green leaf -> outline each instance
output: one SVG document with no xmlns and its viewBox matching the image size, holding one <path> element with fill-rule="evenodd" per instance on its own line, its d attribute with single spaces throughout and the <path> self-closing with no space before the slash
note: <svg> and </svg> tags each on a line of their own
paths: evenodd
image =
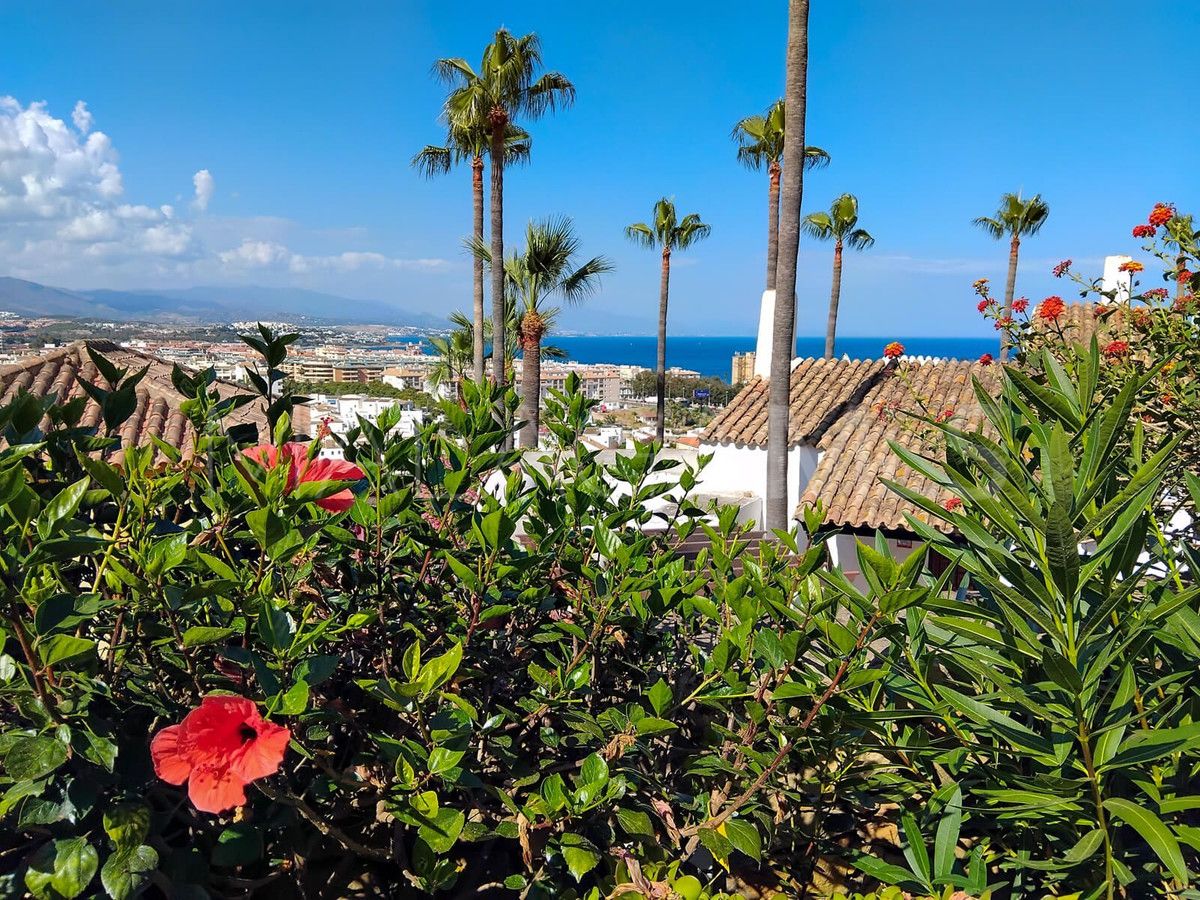
<svg viewBox="0 0 1200 900">
<path fill-rule="evenodd" d="M 283 518 L 273 511 L 268 509 L 256 509 L 246 514 L 246 520 L 251 532 L 262 548 L 267 551 L 286 536 L 289 530 L 288 524 Z"/>
<path fill-rule="evenodd" d="M 52 636 L 39 644 L 39 653 L 45 666 L 67 667 L 88 661 L 94 657 L 96 652 L 96 645 L 95 641 L 64 634 L 58 634 Z"/>
<path fill-rule="evenodd" d="M 90 478 L 84 477 L 61 491 L 52 499 L 39 517 L 38 526 L 39 535 L 44 539 L 53 535 L 62 520 L 73 517 L 76 513 L 90 485 Z"/>
<path fill-rule="evenodd" d="M 1096 828 L 1083 835 L 1077 843 L 1064 855 L 1064 859 L 1073 865 L 1078 864 L 1090 858 L 1103 843 L 1104 829 Z"/>
<path fill-rule="evenodd" d="M 158 867 L 158 854 L 152 847 L 145 845 L 119 850 L 110 856 L 102 868 L 100 874 L 102 886 L 114 900 L 130 900 L 138 895 L 149 883 L 149 876 Z"/>
<path fill-rule="evenodd" d="M 1154 814 L 1132 801 L 1121 798 L 1110 798 L 1103 803 L 1106 810 L 1131 827 L 1147 842 L 1175 879 L 1186 885 L 1189 879 L 1188 871 L 1178 842 L 1166 825 Z"/>
<path fill-rule="evenodd" d="M 635 729 L 639 735 L 649 735 L 671 730 L 677 727 L 674 723 L 661 718 L 648 716 L 640 719 L 635 723 Z"/>
<path fill-rule="evenodd" d="M 137 847 L 143 843 L 149 831 L 151 817 L 149 807 L 141 803 L 120 803 L 105 811 L 103 815 L 103 827 L 117 850 Z"/>
<path fill-rule="evenodd" d="M 937 827 L 934 846 L 933 869 L 933 879 L 942 879 L 951 874 L 955 863 L 955 852 L 958 842 L 963 815 L 962 810 L 962 790 L 956 787 L 947 804 Z"/>
<path fill-rule="evenodd" d="M 903 848 L 903 853 L 913 872 L 920 876 L 924 884 L 932 885 L 932 873 L 931 864 L 923 836 L 915 819 L 909 812 L 902 817 L 902 825 L 905 837 Z"/>
<path fill-rule="evenodd" d="M 733 847 L 756 861 L 761 861 L 761 841 L 758 831 L 752 823 L 746 820 L 738 819 L 729 819 L 724 824 L 725 836 Z"/>
<path fill-rule="evenodd" d="M 291 615 L 284 610 L 276 607 L 268 601 L 263 601 L 261 610 L 258 620 L 258 631 L 263 640 L 268 646 L 277 651 L 283 651 L 290 648 L 295 632 L 295 625 Z"/>
<path fill-rule="evenodd" d="M 66 746 L 56 739 L 48 736 L 20 736 L 13 743 L 4 758 L 4 767 L 10 777 L 18 781 L 42 778 L 61 766 L 69 756 Z"/>
<path fill-rule="evenodd" d="M 438 746 L 429 753 L 428 764 L 428 771 L 432 774 L 441 774 L 455 767 L 465 755 L 465 751 L 453 750 Z"/>
<path fill-rule="evenodd" d="M 441 854 L 448 852 L 454 845 L 462 831 L 465 820 L 465 816 L 461 811 L 446 807 L 438 809 L 431 822 L 419 828 L 419 837 L 425 841 L 434 853 Z"/>
<path fill-rule="evenodd" d="M 183 648 L 189 648 L 217 642 L 225 639 L 236 633 L 236 629 L 227 627 L 193 626 L 185 631 L 182 636 Z"/>
<path fill-rule="evenodd" d="M 647 692 L 647 696 L 652 707 L 657 715 L 661 715 L 670 705 L 673 699 L 673 693 L 671 689 L 661 677 Z"/>
<path fill-rule="evenodd" d="M 602 857 L 592 844 L 580 835 L 568 832 L 562 835 L 560 843 L 564 859 L 571 875 L 578 881 L 586 874 L 596 867 Z"/>
<path fill-rule="evenodd" d="M 1050 647 L 1044 647 L 1042 655 L 1042 661 L 1048 677 L 1074 697 L 1082 693 L 1083 681 L 1076 667 L 1062 654 Z"/>
<path fill-rule="evenodd" d="M 586 785 L 598 784 L 602 785 L 608 781 L 609 773 L 607 763 L 596 753 L 592 753 L 583 761 L 579 777 L 579 785 Z"/>
<path fill-rule="evenodd" d="M 616 813 L 617 821 L 623 831 L 632 836 L 647 837 L 653 839 L 655 834 L 651 818 L 648 814 L 642 811 L 624 808 L 617 808 Z"/>
<path fill-rule="evenodd" d="M 25 875 L 26 886 L 40 900 L 47 898 L 71 900 L 84 892 L 96 873 L 99 860 L 97 851 L 82 837 L 62 839 L 43 845 L 34 856 Z"/>
</svg>

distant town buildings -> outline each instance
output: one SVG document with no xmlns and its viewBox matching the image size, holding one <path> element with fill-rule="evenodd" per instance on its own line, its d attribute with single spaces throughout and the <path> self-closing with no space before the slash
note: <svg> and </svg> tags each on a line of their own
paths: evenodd
<svg viewBox="0 0 1200 900">
<path fill-rule="evenodd" d="M 753 379 L 754 375 L 756 354 L 753 350 L 734 354 L 732 358 L 731 384 L 735 385 L 747 383 Z"/>
</svg>

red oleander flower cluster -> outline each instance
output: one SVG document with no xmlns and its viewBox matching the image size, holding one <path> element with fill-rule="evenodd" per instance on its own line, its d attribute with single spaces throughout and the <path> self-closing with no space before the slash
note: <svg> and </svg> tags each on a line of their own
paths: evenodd
<svg viewBox="0 0 1200 900">
<path fill-rule="evenodd" d="M 1131 318 L 1134 325 L 1140 329 L 1145 329 L 1151 324 L 1151 317 L 1149 311 L 1143 307 L 1139 307 L 1131 310 Z"/>
<path fill-rule="evenodd" d="M 984 353 L 978 358 L 978 363 L 985 366 L 991 365 L 994 361 L 993 355 L 989 353 Z"/>
<path fill-rule="evenodd" d="M 1140 224 L 1133 227 L 1132 232 L 1132 236 L 1136 238 L 1152 238 L 1156 234 L 1156 230 L 1155 226 L 1148 224 Z"/>
<path fill-rule="evenodd" d="M 946 511 L 954 511 L 962 506 L 962 500 L 957 497 L 950 497 L 941 504 Z"/>
<path fill-rule="evenodd" d="M 1010 316 L 1005 316 L 998 318 L 994 325 L 995 330 L 1000 330 L 1008 327 L 1014 324 L 1014 319 Z"/>
<path fill-rule="evenodd" d="M 1069 270 L 1072 264 L 1072 260 L 1070 259 L 1063 260 L 1053 267 L 1052 272 L 1053 276 L 1057 278 L 1063 277 Z"/>
<path fill-rule="evenodd" d="M 1024 313 L 1027 309 L 1029 305 L 1029 299 L 1022 297 L 1014 300 L 1012 307 L 1013 311 L 1020 313 Z"/>
<path fill-rule="evenodd" d="M 1150 299 L 1164 300 L 1168 297 L 1168 292 L 1166 288 L 1159 287 L 1150 289 L 1143 292 L 1143 297 Z"/>
<path fill-rule="evenodd" d="M 992 301 L 985 299 L 981 299 L 977 305 L 978 312 L 982 313 L 990 306 Z"/>
<path fill-rule="evenodd" d="M 1162 203 L 1155 204 L 1148 217 L 1148 221 L 1149 225 L 1157 227 L 1166 224 L 1175 214 L 1175 209 L 1173 205 Z"/>
<path fill-rule="evenodd" d="M 289 729 L 264 720 L 253 702 L 243 697 L 227 695 L 209 695 L 178 724 L 166 727 L 156 734 L 151 743 L 151 757 L 157 777 L 177 786 L 187 782 L 189 797 L 196 808 L 205 812 L 218 813 L 246 803 L 245 788 L 252 781 L 274 774 L 281 765 L 290 737 Z"/>
<path fill-rule="evenodd" d="M 976 293 L 981 295 L 986 292 L 989 279 L 985 278 L 979 278 L 973 283 L 973 287 Z"/>
<path fill-rule="evenodd" d="M 1178 283 L 1184 284 L 1185 286 L 1189 285 L 1190 281 L 1193 276 L 1193 273 L 1186 269 L 1180 269 L 1177 274 L 1176 278 Z"/>
<path fill-rule="evenodd" d="M 894 341 L 887 344 L 884 349 L 884 356 L 889 359 L 897 359 L 904 355 L 905 349 L 901 342 Z"/>
<path fill-rule="evenodd" d="M 1192 294 L 1187 294 L 1176 298 L 1173 303 L 1172 307 L 1175 312 L 1187 312 L 1191 310 L 1195 302 L 1196 297 Z"/>
<path fill-rule="evenodd" d="M 365 477 L 364 472 L 358 467 L 346 461 L 320 458 L 308 459 L 308 447 L 302 444 L 289 442 L 280 450 L 268 443 L 243 450 L 246 458 L 266 468 L 273 468 L 278 465 L 286 465 L 288 469 L 286 492 L 291 493 L 298 484 L 307 482 L 336 481 L 355 482 Z M 342 512 L 349 509 L 354 503 L 354 493 L 348 488 L 316 501 L 318 506 L 332 512 Z"/>
<path fill-rule="evenodd" d="M 948 422 L 953 416 L 955 412 L 953 408 L 944 408 L 935 418 L 935 422 L 940 423 Z"/>
<path fill-rule="evenodd" d="M 1118 267 L 1121 272 L 1137 273 L 1144 270 L 1144 266 L 1142 263 L 1132 260 L 1130 260 L 1123 263 Z"/>
<path fill-rule="evenodd" d="M 1065 309 L 1065 304 L 1061 297 L 1055 295 L 1045 298 L 1037 308 L 1036 315 L 1041 319 L 1047 321 L 1052 321 L 1056 320 L 1061 316 Z"/>
<path fill-rule="evenodd" d="M 1129 351 L 1129 343 L 1119 340 L 1113 340 L 1106 345 L 1103 349 L 1103 353 L 1107 356 L 1113 358 L 1117 358 L 1125 356 Z"/>
</svg>

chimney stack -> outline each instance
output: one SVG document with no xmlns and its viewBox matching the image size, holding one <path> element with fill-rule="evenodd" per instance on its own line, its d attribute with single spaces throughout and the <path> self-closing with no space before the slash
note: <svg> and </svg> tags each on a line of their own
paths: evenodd
<svg viewBox="0 0 1200 900">
<path fill-rule="evenodd" d="M 1101 285 L 1101 289 L 1105 291 L 1116 291 L 1116 301 L 1127 301 L 1132 295 L 1132 273 L 1120 271 L 1120 266 L 1133 258 L 1123 255 L 1111 255 L 1105 257 Z M 1101 304 L 1111 302 L 1106 299 L 1100 299 Z"/>
<path fill-rule="evenodd" d="M 772 290 L 765 290 L 762 295 L 760 306 L 760 314 L 755 353 L 754 374 L 765 379 L 770 378 L 772 351 L 774 319 L 776 292 Z M 789 364 L 795 356 L 795 342 L 793 334 Z"/>
</svg>

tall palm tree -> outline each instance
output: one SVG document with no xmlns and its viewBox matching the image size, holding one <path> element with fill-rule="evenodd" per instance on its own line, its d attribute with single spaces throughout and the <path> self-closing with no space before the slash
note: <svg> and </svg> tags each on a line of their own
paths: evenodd
<svg viewBox="0 0 1200 900">
<path fill-rule="evenodd" d="M 768 530 L 786 528 L 790 519 L 788 483 L 790 371 L 795 344 L 796 279 L 800 236 L 800 213 L 803 196 L 803 165 L 805 149 L 806 98 L 807 82 L 809 0 L 789 0 L 785 90 L 786 117 L 789 124 L 784 143 L 783 166 L 788 175 L 782 187 L 779 239 L 780 245 L 774 311 L 768 403 L 767 475 L 765 523 Z"/>
<path fill-rule="evenodd" d="M 874 238 L 865 230 L 857 227 L 858 219 L 858 201 L 854 195 L 844 193 L 832 202 L 829 212 L 814 212 L 805 217 L 802 224 L 804 232 L 820 241 L 834 240 L 833 272 L 824 355 L 826 359 L 833 359 L 841 283 L 844 245 L 856 250 L 867 249 L 875 243 Z"/>
<path fill-rule="evenodd" d="M 573 84 L 559 72 L 537 74 L 542 65 L 541 46 L 535 33 L 517 37 L 501 27 L 484 50 L 478 73 L 462 58 L 443 58 L 435 64 L 435 71 L 453 89 L 444 104 L 448 121 L 484 122 L 491 148 L 490 249 L 492 259 L 503 259 L 503 204 L 504 156 L 502 149 L 508 127 L 520 116 L 535 120 L 546 112 L 572 103 L 576 92 Z M 502 382 L 505 378 L 503 353 L 506 324 L 503 266 L 493 266 L 491 276 L 494 340 L 493 345 L 494 378 Z"/>
<path fill-rule="evenodd" d="M 736 123 L 731 136 L 738 143 L 737 157 L 739 161 L 752 170 L 761 170 L 765 164 L 769 178 L 768 246 L 766 290 L 775 290 L 777 269 L 780 190 L 786 119 L 785 102 L 780 98 L 764 114 L 748 116 Z M 828 165 L 831 158 L 827 152 L 816 146 L 805 146 L 804 151 L 804 163 L 806 170 Z"/>
<path fill-rule="evenodd" d="M 666 336 L 671 255 L 674 250 L 684 251 L 693 244 L 708 237 L 712 227 L 702 222 L 698 214 L 691 213 L 678 220 L 673 200 L 663 197 L 654 205 L 652 225 L 639 222 L 625 227 L 626 238 L 641 246 L 661 249 L 661 269 L 656 372 L 656 438 L 661 443 L 665 439 L 665 406 Z"/>
<path fill-rule="evenodd" d="M 576 257 L 581 243 L 569 218 L 560 217 L 530 222 L 526 230 L 526 242 L 523 250 L 511 254 L 502 267 L 518 324 L 514 331 L 518 337 L 522 360 L 522 394 L 520 442 L 521 447 L 537 447 L 540 422 L 541 360 L 549 356 L 562 354 L 555 348 L 545 348 L 542 340 L 551 328 L 560 310 L 548 303 L 555 295 L 570 305 L 577 303 L 598 289 L 600 276 L 613 270 L 613 263 L 605 257 L 594 257 L 577 266 Z M 475 247 L 477 257 L 490 264 L 490 250 L 481 243 Z"/>
<path fill-rule="evenodd" d="M 469 160 L 472 174 L 473 220 L 473 240 L 482 240 L 484 232 L 484 202 L 483 179 L 484 157 L 490 150 L 490 142 L 487 130 L 481 123 L 465 123 L 451 121 L 448 126 L 447 140 L 443 146 L 428 145 L 414 155 L 411 165 L 427 178 L 448 173 L 455 164 Z M 478 383 L 483 381 L 485 370 L 484 317 L 484 271 L 482 261 L 475 259 L 473 277 L 473 376 Z M 529 134 L 514 125 L 510 125 L 505 136 L 504 161 L 506 166 L 526 162 L 529 157 L 531 145 Z"/>
<path fill-rule="evenodd" d="M 1049 207 L 1038 194 L 1025 201 L 1019 192 L 1003 194 L 996 215 L 992 217 L 978 217 L 972 223 L 981 228 L 995 239 L 999 240 L 1007 236 L 1011 239 L 1004 311 L 1006 316 L 1010 315 L 1014 298 L 1019 249 L 1021 237 L 1036 234 L 1044 224 L 1049 214 Z M 1010 349 L 1006 339 L 1001 349 L 1001 359 L 1006 359 Z"/>
</svg>

